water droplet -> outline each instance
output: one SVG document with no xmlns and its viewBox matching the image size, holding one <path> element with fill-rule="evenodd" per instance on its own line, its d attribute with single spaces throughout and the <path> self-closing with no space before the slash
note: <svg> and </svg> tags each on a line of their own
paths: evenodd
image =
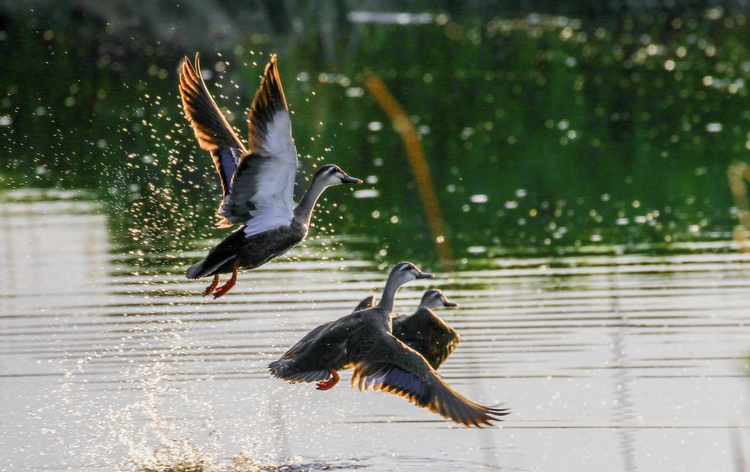
<svg viewBox="0 0 750 472">
<path fill-rule="evenodd" d="M 352 87 L 346 89 L 345 93 L 347 97 L 355 98 L 356 97 L 362 97 L 364 94 L 364 89 L 360 87 Z"/>
<path fill-rule="evenodd" d="M 353 193 L 354 198 L 360 199 L 371 198 L 375 198 L 379 196 L 379 191 L 376 189 L 365 189 L 361 190 L 355 190 Z M 373 216 L 376 218 L 378 216 Z"/>
</svg>

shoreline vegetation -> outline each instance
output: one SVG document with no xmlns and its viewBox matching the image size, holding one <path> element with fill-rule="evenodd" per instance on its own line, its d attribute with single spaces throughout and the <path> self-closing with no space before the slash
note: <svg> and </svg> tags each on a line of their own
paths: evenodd
<svg viewBox="0 0 750 472">
<path fill-rule="evenodd" d="M 6 189 L 38 187 L 95 191 L 105 205 L 114 240 L 129 247 L 149 246 L 156 252 L 172 252 L 181 233 L 188 232 L 196 239 L 218 239 L 222 234 L 210 227 L 218 183 L 206 158 L 193 142 L 178 105 L 177 72 L 182 56 L 201 50 L 208 85 L 236 110 L 246 110 L 258 81 L 257 67 L 274 51 L 283 63 L 303 175 L 328 162 L 337 162 L 368 179 L 355 200 L 326 195 L 331 209 L 317 216 L 315 233 L 360 234 L 377 228 L 377 238 L 390 243 L 377 251 L 437 260 L 434 245 L 408 235 L 428 233 L 428 222 L 420 205 L 401 139 L 364 84 L 369 73 L 379 75 L 410 116 L 421 141 L 456 259 L 491 256 L 512 249 L 550 254 L 591 246 L 666 247 L 673 243 L 731 240 L 737 213 L 725 172 L 732 161 L 746 161 L 749 146 L 746 77 L 750 72 L 750 31 L 745 9 L 732 3 L 707 9 L 676 1 L 671 8 L 606 8 L 578 2 L 563 12 L 540 3 L 508 12 L 466 3 L 454 12 L 442 7 L 388 16 L 388 11 L 345 11 L 332 2 L 315 15 L 302 15 L 306 11 L 266 9 L 183 11 L 178 16 L 165 1 L 144 12 L 67 4 L 53 10 L 29 1 L 1 10 L 0 50 L 11 68 L 0 79 L 0 143 L 10 158 L 0 162 L 0 180 Z M 219 29 L 206 28 L 203 23 L 216 18 L 232 18 Z M 244 129 L 244 115 L 227 114 L 236 129 Z M 238 24 L 260 25 L 249 33 L 237 34 Z"/>
</svg>

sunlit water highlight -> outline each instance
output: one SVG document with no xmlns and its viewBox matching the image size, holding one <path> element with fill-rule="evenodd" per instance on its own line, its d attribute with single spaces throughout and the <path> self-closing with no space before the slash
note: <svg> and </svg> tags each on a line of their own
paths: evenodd
<svg viewBox="0 0 750 472">
<path fill-rule="evenodd" d="M 748 381 L 744 358 L 749 350 L 750 256 L 731 253 L 719 244 L 669 256 L 573 256 L 555 259 L 505 258 L 485 261 L 485 269 L 439 275 L 428 284 L 412 283 L 399 293 L 396 311 L 411 312 L 425 287 L 437 286 L 461 306 L 439 314 L 461 334 L 461 344 L 440 370 L 448 382 L 471 399 L 490 405 L 504 403 L 513 410 L 501 428 L 473 429 L 458 427 L 397 397 L 339 387 L 324 393 L 309 385 L 291 385 L 269 377 L 265 366 L 314 326 L 347 314 L 360 299 L 381 289 L 386 272 L 351 251 L 320 262 L 316 246 L 294 250 L 299 259 L 278 261 L 241 276 L 237 288 L 216 302 L 199 298 L 205 281 L 186 281 L 176 269 L 173 275 L 134 276 L 126 258 L 110 245 L 105 218 L 92 203 L 69 201 L 0 204 L 0 251 L 3 255 L 0 343 L 0 429 L 0 469 L 144 470 L 194 466 L 207 470 L 323 469 L 406 470 L 734 470 L 739 443 L 748 446 Z M 197 259 L 198 252 L 178 255 L 186 263 Z"/>
</svg>

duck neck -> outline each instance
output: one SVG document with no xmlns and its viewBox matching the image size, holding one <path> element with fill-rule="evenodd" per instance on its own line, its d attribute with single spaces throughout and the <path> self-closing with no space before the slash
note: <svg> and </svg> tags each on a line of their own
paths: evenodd
<svg viewBox="0 0 750 472">
<path fill-rule="evenodd" d="M 418 306 L 418 309 L 427 309 L 431 310 L 440 306 L 442 306 L 442 303 L 437 303 L 430 301 L 425 301 Z"/>
<path fill-rule="evenodd" d="M 319 197 L 328 186 L 318 179 L 313 179 L 308 189 L 303 196 L 299 204 L 294 208 L 294 218 L 307 227 L 310 223 L 312 212 Z"/>
<path fill-rule="evenodd" d="M 394 303 L 395 295 L 399 289 L 402 283 L 397 282 L 390 278 L 389 278 L 385 286 L 381 297 L 379 302 L 377 306 L 381 308 L 386 309 L 389 313 L 392 312 Z"/>
</svg>

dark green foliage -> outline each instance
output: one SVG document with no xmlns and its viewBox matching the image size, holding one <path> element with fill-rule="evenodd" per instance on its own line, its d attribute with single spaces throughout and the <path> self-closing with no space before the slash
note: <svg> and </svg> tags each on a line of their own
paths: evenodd
<svg viewBox="0 0 750 472">
<path fill-rule="evenodd" d="M 220 56 L 213 50 L 201 50 L 203 67 L 214 72 L 208 86 L 243 138 L 246 133 L 245 116 L 269 53 L 279 53 L 279 67 L 293 115 L 294 134 L 301 157 L 300 187 L 322 163 L 336 163 L 349 174 L 375 182 L 378 198 L 354 199 L 349 188 L 330 191 L 323 197 L 312 233 L 364 234 L 378 240 L 375 258 L 433 257 L 425 220 L 400 138 L 364 87 L 364 73 L 378 73 L 417 123 L 456 256 L 461 258 L 513 248 L 560 251 L 591 244 L 624 245 L 727 238 L 734 222 L 725 171 L 731 160 L 747 160 L 750 126 L 745 78 L 750 70 L 750 33 L 745 16 L 714 10 L 681 14 L 608 12 L 607 16 L 566 17 L 534 15 L 505 19 L 469 15 L 439 16 L 429 25 L 349 24 L 339 14 L 326 34 L 303 16 L 288 23 L 289 11 L 275 16 L 278 28 L 241 37 Z M 143 38 L 127 39 L 96 18 L 74 13 L 46 18 L 5 17 L 0 48 L 5 65 L 0 81 L 0 140 L 6 158 L 0 161 L 0 177 L 8 188 L 49 186 L 94 189 L 106 200 L 117 241 L 152 253 L 172 253 L 226 234 L 211 227 L 220 192 L 209 156 L 198 147 L 182 115 L 177 89 L 179 61 L 185 51 Z"/>
</svg>

